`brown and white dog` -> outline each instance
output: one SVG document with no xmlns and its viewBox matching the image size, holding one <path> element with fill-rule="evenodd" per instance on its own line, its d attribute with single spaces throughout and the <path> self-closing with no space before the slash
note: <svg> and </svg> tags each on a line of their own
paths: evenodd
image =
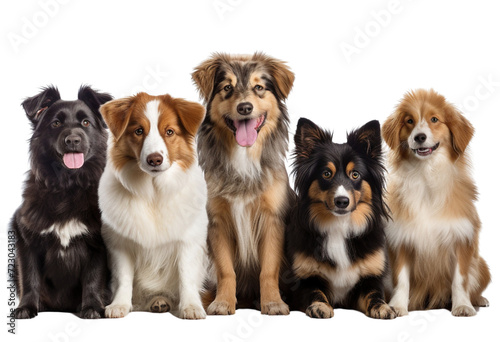
<svg viewBox="0 0 500 342">
<path fill-rule="evenodd" d="M 206 245 L 208 220 L 206 210 L 206 185 L 202 171 L 197 162 L 194 139 L 204 115 L 204 108 L 199 104 L 172 97 L 168 95 L 156 96 L 141 93 L 132 97 L 114 100 L 102 106 L 100 110 L 112 134 L 109 140 L 108 161 L 99 186 L 99 201 L 103 219 L 102 233 L 109 252 L 109 260 L 112 276 L 113 302 L 106 307 L 105 316 L 113 318 L 122 317 L 132 310 L 159 312 L 172 311 L 182 318 L 197 319 L 205 317 L 200 295 L 206 272 Z"/>
<path fill-rule="evenodd" d="M 208 237 L 209 251 L 214 267 L 208 301 L 214 301 L 208 306 L 207 313 L 225 315 L 235 313 L 236 306 L 260 308 L 262 314 L 289 314 L 289 308 L 281 298 L 279 287 L 280 268 L 284 252 L 284 231 L 293 192 L 290 187 L 284 161 L 288 145 L 288 126 L 289 120 L 284 102 L 293 86 L 294 75 L 283 62 L 260 53 L 252 55 L 215 54 L 196 68 L 192 76 L 206 105 L 207 114 L 198 134 L 198 148 L 200 163 L 205 173 L 208 189 L 208 200 L 207 207 L 209 219 Z"/>
<path fill-rule="evenodd" d="M 488 302 L 481 294 L 490 281 L 490 272 L 484 260 L 479 256 L 478 239 L 481 224 L 474 203 L 477 198 L 477 189 L 470 174 L 467 147 L 474 131 L 471 123 L 440 95 L 433 90 L 420 89 L 406 94 L 394 112 L 383 125 L 383 136 L 390 149 L 389 157 L 388 202 L 393 218 L 386 230 L 389 246 L 389 252 L 392 264 L 394 289 L 390 303 L 399 315 L 406 315 L 409 310 L 440 308 L 450 308 L 454 316 L 471 316 L 476 314 L 475 306 L 488 306 Z"/>
</svg>

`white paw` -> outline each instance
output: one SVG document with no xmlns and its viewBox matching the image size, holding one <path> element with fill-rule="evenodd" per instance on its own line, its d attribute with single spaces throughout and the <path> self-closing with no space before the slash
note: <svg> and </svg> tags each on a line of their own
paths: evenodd
<svg viewBox="0 0 500 342">
<path fill-rule="evenodd" d="M 132 307 L 131 305 L 126 305 L 112 304 L 105 307 L 105 317 L 108 318 L 122 318 L 124 317 L 131 311 Z"/>
<path fill-rule="evenodd" d="M 202 306 L 201 305 L 193 304 L 189 304 L 180 310 L 180 314 L 181 318 L 186 319 L 205 319 L 206 317 L 206 313 Z"/>
<path fill-rule="evenodd" d="M 400 307 L 394 306 L 392 307 L 395 312 L 398 318 L 399 317 L 405 316 L 409 314 L 408 309 L 407 307 Z"/>
<path fill-rule="evenodd" d="M 462 317 L 468 317 L 476 315 L 476 310 L 470 305 L 456 305 L 458 306 L 453 306 L 452 310 L 452 314 L 453 316 Z"/>
</svg>

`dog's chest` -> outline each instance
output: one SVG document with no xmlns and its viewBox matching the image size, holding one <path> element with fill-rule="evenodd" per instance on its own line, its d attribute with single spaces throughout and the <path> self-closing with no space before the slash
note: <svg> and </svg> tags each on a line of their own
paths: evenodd
<svg viewBox="0 0 500 342">
<path fill-rule="evenodd" d="M 258 228 L 255 223 L 255 219 L 252 214 L 252 202 L 247 202 L 240 199 L 232 202 L 231 207 L 231 212 L 235 229 L 236 240 L 237 244 L 237 255 L 239 258 L 239 262 L 246 266 L 257 264 L 259 260 L 258 253 L 258 241 L 259 233 Z"/>
<path fill-rule="evenodd" d="M 55 223 L 48 228 L 41 231 L 40 233 L 42 236 L 46 236 L 52 234 L 59 239 L 60 243 L 63 248 L 67 248 L 70 244 L 72 239 L 89 233 L 88 227 L 84 224 L 78 220 L 74 219 L 64 223 Z"/>
</svg>

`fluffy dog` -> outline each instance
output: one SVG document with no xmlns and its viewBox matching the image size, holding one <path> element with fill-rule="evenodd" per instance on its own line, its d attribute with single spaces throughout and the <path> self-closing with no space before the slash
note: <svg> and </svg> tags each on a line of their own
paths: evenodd
<svg viewBox="0 0 500 342">
<path fill-rule="evenodd" d="M 383 136 L 390 149 L 389 157 L 390 171 L 388 183 L 388 202 L 394 219 L 388 224 L 387 231 L 393 274 L 394 291 L 390 303 L 400 315 L 406 315 L 409 310 L 440 308 L 450 308 L 453 316 L 471 316 L 476 314 L 475 306 L 487 306 L 488 302 L 481 294 L 490 281 L 490 273 L 484 260 L 479 256 L 478 245 L 479 232 L 481 224 L 474 203 L 477 198 L 477 190 L 470 174 L 467 147 L 474 133 L 471 123 L 440 95 L 432 90 L 428 91 L 419 89 L 406 94 L 394 112 L 383 125 Z"/>
<path fill-rule="evenodd" d="M 323 130 L 307 119 L 299 119 L 295 138 L 294 165 L 295 188 L 298 193 L 298 201 L 294 208 L 286 236 L 286 247 L 288 259 L 298 283 L 298 290 L 292 293 L 293 306 L 314 318 L 329 318 L 333 316 L 333 306 L 356 309 L 373 318 L 390 319 L 397 317 L 394 311 L 385 301 L 383 283 L 389 271 L 385 248 L 384 221 L 389 217 L 382 197 L 384 186 L 384 168 L 382 164 L 380 125 L 377 121 L 372 121 L 347 135 L 347 143 L 337 144 L 332 142 L 332 134 Z"/>
<path fill-rule="evenodd" d="M 15 312 L 15 318 L 33 318 L 41 311 L 59 311 L 78 312 L 81 318 L 98 318 L 103 315 L 108 295 L 107 290 L 108 269 L 106 263 L 106 251 L 101 235 L 101 220 L 97 195 L 98 184 L 105 165 L 106 143 L 106 126 L 98 110 L 100 105 L 112 99 L 107 93 L 100 93 L 87 86 L 81 86 L 76 101 L 62 101 L 56 87 L 48 86 L 41 93 L 25 100 L 22 105 L 33 127 L 33 134 L 30 140 L 31 167 L 25 185 L 22 205 L 14 215 L 11 225 L 16 234 L 17 254 L 16 258 L 17 286 L 20 303 Z"/>
<path fill-rule="evenodd" d="M 288 144 L 288 124 L 289 120 L 284 102 L 292 88 L 294 75 L 283 62 L 260 53 L 252 55 L 238 55 L 216 54 L 198 66 L 192 76 L 206 105 L 207 113 L 198 135 L 198 148 L 201 165 L 205 173 L 208 189 L 208 204 L 209 226 L 208 233 L 209 251 L 214 267 L 209 294 L 206 301 L 212 301 L 207 310 L 208 314 L 234 314 L 237 302 L 239 307 L 255 307 L 265 314 L 289 314 L 288 307 L 281 298 L 279 287 L 280 269 L 283 257 L 284 229 L 293 193 L 289 185 L 284 160 Z"/>
<path fill-rule="evenodd" d="M 206 111 L 200 104 L 174 98 L 168 95 L 156 96 L 140 93 L 135 96 L 111 101 L 100 108 L 112 134 L 109 140 L 108 162 L 99 187 L 99 203 L 102 210 L 103 224 L 103 236 L 108 247 L 112 280 L 113 301 L 106 309 L 106 317 L 116 318 L 125 316 L 132 309 L 141 311 L 164 312 L 171 310 L 178 316 L 188 319 L 199 319 L 205 317 L 200 295 L 205 274 L 207 229 L 206 196 L 207 190 L 202 171 L 198 164 L 194 144 L 194 137 Z"/>
</svg>

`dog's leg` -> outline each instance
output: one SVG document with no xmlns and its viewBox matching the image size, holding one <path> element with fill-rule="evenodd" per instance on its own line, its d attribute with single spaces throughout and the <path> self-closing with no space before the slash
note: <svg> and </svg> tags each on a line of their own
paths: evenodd
<svg viewBox="0 0 500 342">
<path fill-rule="evenodd" d="M 199 243 L 195 242 L 183 242 L 180 246 L 178 267 L 179 269 L 179 278 L 180 282 L 179 287 L 180 296 L 179 307 L 180 317 L 186 319 L 202 319 L 207 317 L 202 305 L 200 293 L 202 285 L 206 272 L 204 269 L 204 258 L 205 250 L 202 244 L 204 241 Z"/>
<path fill-rule="evenodd" d="M 107 270 L 106 257 L 106 252 L 103 246 L 103 248 L 97 251 L 90 252 L 91 257 L 83 271 L 82 278 L 82 309 L 80 313 L 80 318 L 90 319 L 101 318 L 104 314 L 104 306 L 108 303 L 104 303 L 104 297 L 106 289 Z"/>
<path fill-rule="evenodd" d="M 473 246 L 465 243 L 462 243 L 458 245 L 456 252 L 457 258 L 457 262 L 453 276 L 452 285 L 452 315 L 457 316 L 472 316 L 476 315 L 476 311 L 472 305 L 469 290 L 469 272 L 474 250 Z"/>
<path fill-rule="evenodd" d="M 134 262 L 132 257 L 120 243 L 122 241 L 106 241 L 108 248 L 109 263 L 112 274 L 112 279 L 113 299 L 112 303 L 105 308 L 105 316 L 108 318 L 120 318 L 126 316 L 132 309 L 133 282 L 134 276 Z"/>
<path fill-rule="evenodd" d="M 410 267 L 406 259 L 406 254 L 404 248 L 400 248 L 396 253 L 389 248 L 389 253 L 391 258 L 392 274 L 394 288 L 393 289 L 391 298 L 389 305 L 393 307 L 398 316 L 408 315 L 409 300 L 410 292 Z"/>
<path fill-rule="evenodd" d="M 392 307 L 385 302 L 383 288 L 383 279 L 379 277 L 373 277 L 369 277 L 362 280 L 356 286 L 359 290 L 357 309 L 367 315 L 368 317 L 380 319 L 395 319 L 398 315 Z"/>
<path fill-rule="evenodd" d="M 312 318 L 330 318 L 334 316 L 334 311 L 330 302 L 334 302 L 329 300 L 326 294 L 328 289 L 323 285 L 321 280 L 315 278 L 301 279 L 301 289 L 295 294 L 301 297 L 296 299 L 300 302 L 299 307 L 303 312 L 305 308 L 305 314 Z"/>
<path fill-rule="evenodd" d="M 14 314 L 16 319 L 27 319 L 37 316 L 39 309 L 41 278 L 41 258 L 35 254 L 35 249 L 31 249 L 26 244 L 17 228 L 17 224 L 13 221 L 13 225 L 16 232 L 17 240 L 17 252 L 16 263 L 18 282 L 17 281 L 18 288 L 17 290 L 20 297 L 20 303 Z"/>
<path fill-rule="evenodd" d="M 215 299 L 207 308 L 207 314 L 212 315 L 227 315 L 235 313 L 236 303 L 236 275 L 234 267 L 234 263 L 235 253 L 234 249 L 235 243 L 233 232 L 233 224 L 230 218 L 231 209 L 229 204 L 226 200 L 219 198 L 209 199 L 208 206 L 209 221 L 208 230 L 208 243 L 212 261 L 215 265 L 217 276 L 217 291 Z"/>
</svg>

